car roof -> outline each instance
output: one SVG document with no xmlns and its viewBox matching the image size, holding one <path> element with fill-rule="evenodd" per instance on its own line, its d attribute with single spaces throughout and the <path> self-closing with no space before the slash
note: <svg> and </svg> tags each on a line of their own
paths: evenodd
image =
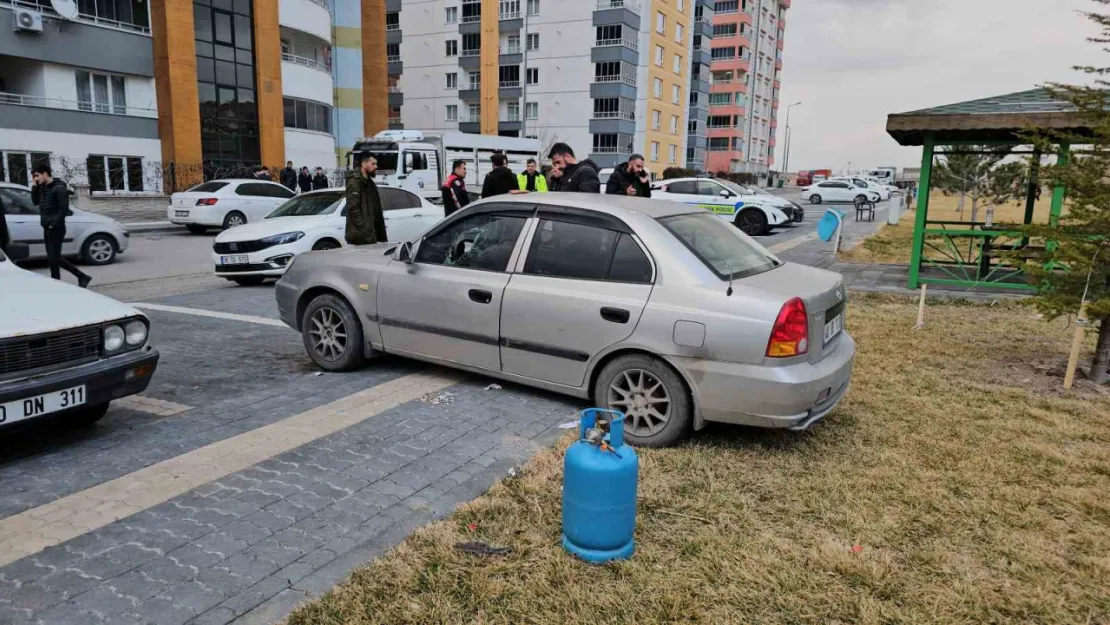
<svg viewBox="0 0 1110 625">
<path fill-rule="evenodd" d="M 688 177 L 656 180 L 654 184 L 668 184 L 678 182 L 703 181 L 721 182 L 722 180 L 708 176 L 704 176 L 700 177 Z"/>
<path fill-rule="evenodd" d="M 11 188 L 25 190 L 30 190 L 29 186 L 21 185 L 16 183 L 12 183 L 0 181 L 0 188 Z"/>
<path fill-rule="evenodd" d="M 703 212 L 702 209 L 671 201 L 612 195 L 584 193 L 544 193 L 509 195 L 500 195 L 478 203 L 509 203 L 545 206 L 577 208 L 620 217 L 635 213 L 654 219 L 676 215 Z"/>
</svg>

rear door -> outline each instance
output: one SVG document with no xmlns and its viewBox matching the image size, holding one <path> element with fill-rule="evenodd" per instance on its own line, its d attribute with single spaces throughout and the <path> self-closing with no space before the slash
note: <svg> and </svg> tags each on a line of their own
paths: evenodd
<svg viewBox="0 0 1110 625">
<path fill-rule="evenodd" d="M 383 213 L 388 240 L 392 242 L 410 242 L 423 231 L 418 227 L 418 216 L 421 206 L 419 198 L 410 192 L 395 188 L 380 186 L 379 191 L 383 206 Z"/>
<path fill-rule="evenodd" d="M 689 204 L 697 204 L 700 200 L 695 181 L 678 181 L 663 185 L 662 190 L 666 195 L 664 199 L 681 202 Z"/>
<path fill-rule="evenodd" d="M 696 183 L 697 193 L 700 199 L 700 207 L 717 215 L 731 220 L 741 199 L 730 190 L 715 182 L 707 180 L 700 180 Z"/>
<path fill-rule="evenodd" d="M 34 258 L 45 257 L 44 231 L 41 225 L 38 207 L 33 204 L 30 190 L 0 187 L 0 201 L 12 241 L 28 244 L 30 256 Z"/>
<path fill-rule="evenodd" d="M 539 211 L 540 219 L 530 239 L 527 254 L 509 281 L 501 311 L 501 358 L 504 371 L 533 379 L 576 387 L 583 385 L 588 364 L 603 350 L 626 339 L 634 330 L 651 293 L 654 277 L 653 265 L 636 237 L 624 223 L 609 215 L 574 209 L 558 209 L 553 207 Z"/>
</svg>

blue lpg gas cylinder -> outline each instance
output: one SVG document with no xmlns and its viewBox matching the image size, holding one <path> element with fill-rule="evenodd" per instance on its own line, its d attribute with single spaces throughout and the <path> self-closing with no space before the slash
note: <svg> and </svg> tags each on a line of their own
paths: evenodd
<svg viewBox="0 0 1110 625">
<path fill-rule="evenodd" d="M 585 561 L 598 563 L 631 557 L 634 550 L 634 534 L 636 515 L 636 498 L 638 479 L 638 458 L 635 450 L 623 443 L 624 415 L 620 412 L 598 409 L 587 409 L 581 413 L 579 440 L 570 446 L 565 456 L 562 516 L 564 548 Z M 611 418 L 608 435 L 598 426 L 598 416 Z"/>
</svg>

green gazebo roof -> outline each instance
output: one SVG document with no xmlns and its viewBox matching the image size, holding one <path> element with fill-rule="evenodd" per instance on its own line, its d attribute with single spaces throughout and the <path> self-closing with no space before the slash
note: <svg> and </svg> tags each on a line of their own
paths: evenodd
<svg viewBox="0 0 1110 625">
<path fill-rule="evenodd" d="M 887 132 L 903 146 L 923 145 L 925 134 L 933 133 L 937 143 L 958 142 L 1019 141 L 1018 133 L 1034 128 L 1048 128 L 1060 130 L 1081 131 L 1087 127 L 1082 117 L 1071 103 L 1053 98 L 1045 89 L 1039 88 L 1026 91 L 946 105 L 888 116 Z"/>
</svg>

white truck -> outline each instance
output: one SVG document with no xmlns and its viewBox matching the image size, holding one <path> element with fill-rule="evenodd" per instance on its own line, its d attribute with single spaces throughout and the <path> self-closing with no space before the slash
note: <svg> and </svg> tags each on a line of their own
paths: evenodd
<svg viewBox="0 0 1110 625">
<path fill-rule="evenodd" d="M 894 185 L 898 172 L 897 168 L 893 167 L 876 167 L 866 172 L 867 177 L 873 178 L 881 184 L 890 185 Z"/>
<path fill-rule="evenodd" d="M 483 135 L 455 132 L 426 132 L 414 130 L 388 130 L 355 142 L 352 153 L 368 152 L 376 158 L 378 167 L 377 180 L 386 185 L 405 189 L 425 198 L 438 200 L 440 190 L 455 160 L 462 160 L 467 162 L 466 184 L 471 192 L 480 192 L 485 175 L 492 169 L 490 158 L 495 152 L 503 152 L 508 160 L 508 166 L 515 174 L 523 171 L 529 158 L 539 158 L 540 141 L 536 139 Z M 348 167 L 353 167 L 352 158 L 348 159 Z"/>
</svg>

